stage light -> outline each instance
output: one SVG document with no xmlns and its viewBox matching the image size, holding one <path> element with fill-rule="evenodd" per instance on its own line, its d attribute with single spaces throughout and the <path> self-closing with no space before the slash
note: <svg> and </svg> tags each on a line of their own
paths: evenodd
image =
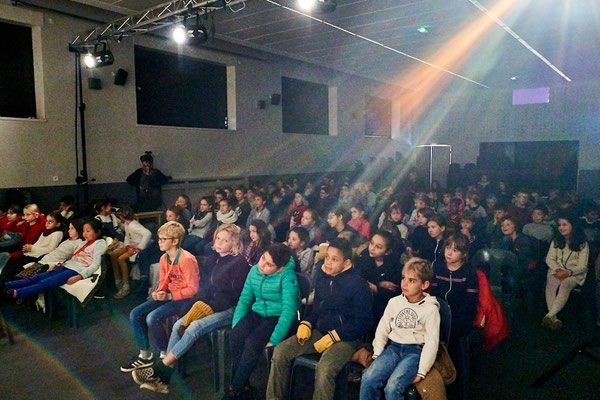
<svg viewBox="0 0 600 400">
<path fill-rule="evenodd" d="M 336 8 L 337 4 L 337 0 L 297 0 L 297 4 L 298 8 L 309 13 L 312 12 L 324 14 L 333 12 Z"/>
<path fill-rule="evenodd" d="M 178 44 L 183 44 L 187 41 L 188 35 L 186 27 L 182 24 L 179 24 L 173 29 L 172 34 L 173 40 Z"/>
<path fill-rule="evenodd" d="M 417 28 L 417 31 L 420 33 L 428 33 L 430 28 L 429 25 L 423 24 Z"/>
<path fill-rule="evenodd" d="M 101 67 L 103 66 L 112 65 L 114 61 L 114 57 L 108 46 L 108 44 L 104 42 L 101 42 L 94 45 L 94 51 L 85 55 L 84 60 L 85 65 L 89 68 Z"/>
<path fill-rule="evenodd" d="M 200 15 L 196 13 L 196 17 L 195 26 L 187 28 L 187 34 L 192 44 L 202 44 L 207 42 L 208 38 L 208 33 L 205 25 L 200 23 Z"/>
</svg>

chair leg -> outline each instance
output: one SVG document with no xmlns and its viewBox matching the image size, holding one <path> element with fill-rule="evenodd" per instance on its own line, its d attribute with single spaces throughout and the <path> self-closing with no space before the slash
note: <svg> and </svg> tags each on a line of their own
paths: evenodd
<svg viewBox="0 0 600 400">
<path fill-rule="evenodd" d="M 211 344 L 212 361 L 213 367 L 213 377 L 215 388 L 215 392 L 219 392 L 219 386 L 220 378 L 218 364 L 218 359 L 219 357 L 217 341 L 218 343 L 217 332 L 213 331 L 209 333 Z"/>
</svg>

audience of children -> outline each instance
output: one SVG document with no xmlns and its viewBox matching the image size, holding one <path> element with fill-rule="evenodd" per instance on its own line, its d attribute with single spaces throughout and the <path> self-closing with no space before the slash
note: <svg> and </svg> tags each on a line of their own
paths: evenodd
<svg viewBox="0 0 600 400">
<path fill-rule="evenodd" d="M 310 278 L 312 274 L 313 261 L 314 257 L 313 250 L 309 247 L 310 239 L 308 231 L 301 226 L 297 226 L 289 230 L 285 244 L 294 252 L 297 260 L 297 271 Z"/>
<path fill-rule="evenodd" d="M 266 248 L 271 244 L 272 240 L 271 234 L 266 223 L 259 219 L 257 219 L 250 222 L 247 229 L 243 231 L 242 239 L 243 245 L 242 254 L 250 266 L 251 265 L 255 265 L 261 257 Z"/>
</svg>

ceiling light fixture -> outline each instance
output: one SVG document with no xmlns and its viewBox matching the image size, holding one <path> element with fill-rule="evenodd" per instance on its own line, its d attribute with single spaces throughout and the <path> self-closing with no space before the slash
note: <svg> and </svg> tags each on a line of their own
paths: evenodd
<svg viewBox="0 0 600 400">
<path fill-rule="evenodd" d="M 573 81 L 567 76 L 527 42 L 522 38 L 502 21 L 488 10 L 480 3 L 476 0 L 469 0 L 472 4 L 485 14 L 508 33 L 512 36 L 518 41 L 526 48 L 537 57 L 562 77 L 569 82 Z"/>
<path fill-rule="evenodd" d="M 330 13 L 336 10 L 337 4 L 337 0 L 297 0 L 297 4 L 300 9 L 307 12 L 323 13 Z"/>
<path fill-rule="evenodd" d="M 182 24 L 177 24 L 174 28 L 172 32 L 172 37 L 175 42 L 180 45 L 184 44 L 187 40 L 187 31 L 186 27 Z"/>
</svg>

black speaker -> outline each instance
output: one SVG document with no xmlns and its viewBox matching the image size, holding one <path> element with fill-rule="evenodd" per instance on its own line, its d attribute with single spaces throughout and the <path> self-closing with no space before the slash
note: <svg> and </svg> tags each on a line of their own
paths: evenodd
<svg viewBox="0 0 600 400">
<path fill-rule="evenodd" d="M 114 79 L 114 84 L 117 85 L 124 86 L 126 82 L 128 74 L 127 70 L 122 69 L 118 69 L 115 74 Z"/>
<path fill-rule="evenodd" d="M 270 98 L 272 106 L 273 105 L 279 105 L 281 101 L 281 95 L 279 94 L 272 94 Z"/>
<path fill-rule="evenodd" d="M 264 100 L 258 100 L 257 105 L 259 110 L 260 109 L 266 109 L 266 101 Z"/>
<path fill-rule="evenodd" d="M 93 78 L 92 77 L 88 78 L 88 88 L 92 90 L 101 90 L 102 88 L 102 83 L 101 79 L 97 78 Z"/>
</svg>

